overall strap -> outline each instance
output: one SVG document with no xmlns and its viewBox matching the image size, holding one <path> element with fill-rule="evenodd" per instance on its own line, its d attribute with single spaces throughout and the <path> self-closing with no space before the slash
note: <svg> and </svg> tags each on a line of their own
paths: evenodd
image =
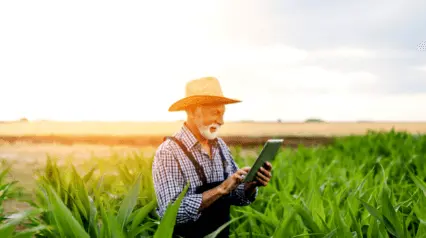
<svg viewBox="0 0 426 238">
<path fill-rule="evenodd" d="M 226 170 L 226 166 L 227 162 L 226 163 L 226 158 L 222 150 L 222 146 L 221 148 L 220 144 L 218 144 L 220 155 L 222 162 L 223 169 L 224 175 L 224 179 L 226 180 L 228 176 L 228 174 Z"/>
<path fill-rule="evenodd" d="M 182 150 L 190 160 L 194 166 L 196 170 L 196 172 L 199 178 L 203 183 L 203 184 L 207 184 L 207 180 L 203 169 L 200 164 L 196 161 L 193 155 L 186 147 L 181 141 L 174 137 L 165 137 L 165 139 L 170 139 L 174 141 Z"/>
<path fill-rule="evenodd" d="M 184 174 L 179 161 L 175 158 L 176 162 L 178 166 L 178 168 L 184 178 Z M 167 140 L 169 137 L 164 137 L 163 141 Z"/>
</svg>

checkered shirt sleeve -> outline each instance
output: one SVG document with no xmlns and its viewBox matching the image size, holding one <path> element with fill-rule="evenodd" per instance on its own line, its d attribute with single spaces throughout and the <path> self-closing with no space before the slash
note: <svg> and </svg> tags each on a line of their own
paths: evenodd
<svg viewBox="0 0 426 238">
<path fill-rule="evenodd" d="M 175 201 L 182 191 L 186 184 L 181 172 L 180 171 L 177 162 L 172 153 L 166 150 L 160 150 L 156 153 L 153 165 L 153 177 L 158 206 L 158 210 L 157 211 L 160 217 L 163 217 L 167 208 L 170 203 Z M 180 207 L 178 210 L 176 223 L 178 224 L 196 221 L 201 215 L 198 210 L 202 202 L 202 194 L 191 194 L 189 190 L 183 199 Z M 195 176 L 191 179 L 199 180 L 194 172 Z"/>
</svg>

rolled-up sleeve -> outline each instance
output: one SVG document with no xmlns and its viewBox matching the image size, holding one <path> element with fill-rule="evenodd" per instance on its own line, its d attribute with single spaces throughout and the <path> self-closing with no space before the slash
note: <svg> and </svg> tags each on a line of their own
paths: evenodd
<svg viewBox="0 0 426 238">
<path fill-rule="evenodd" d="M 160 150 L 155 153 L 152 169 L 153 182 L 158 205 L 157 212 L 160 217 L 163 217 L 169 205 L 176 200 L 185 187 L 185 180 L 179 169 L 178 163 L 171 152 L 166 150 Z M 202 194 L 190 194 L 189 190 L 183 199 L 177 214 L 176 223 L 178 224 L 185 223 L 197 220 L 200 216 L 198 210 L 202 202 Z"/>
</svg>

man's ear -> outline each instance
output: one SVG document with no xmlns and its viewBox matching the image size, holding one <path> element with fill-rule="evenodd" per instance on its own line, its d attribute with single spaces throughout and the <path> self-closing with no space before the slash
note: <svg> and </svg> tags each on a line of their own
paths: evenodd
<svg viewBox="0 0 426 238">
<path fill-rule="evenodd" d="M 196 107 L 192 106 L 193 107 L 189 107 L 185 110 L 187 114 L 187 117 L 193 119 L 195 118 L 196 111 Z"/>
</svg>

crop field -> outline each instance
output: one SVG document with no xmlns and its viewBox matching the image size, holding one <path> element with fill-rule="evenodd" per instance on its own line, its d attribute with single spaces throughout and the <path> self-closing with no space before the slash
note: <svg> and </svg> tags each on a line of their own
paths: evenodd
<svg viewBox="0 0 426 238">
<path fill-rule="evenodd" d="M 365 134 L 368 130 L 381 131 L 388 131 L 393 128 L 397 131 L 405 131 L 411 133 L 426 133 L 426 122 L 313 122 L 309 123 L 297 122 L 284 122 L 280 123 L 276 122 L 249 122 L 226 122 L 221 130 L 221 136 L 244 136 L 248 137 L 271 136 L 344 136 L 353 134 L 358 135 Z M 183 121 L 167 122 L 66 122 L 44 121 L 30 121 L 28 122 L 16 122 L 0 123 L 0 136 L 22 136 L 26 135 L 37 136 L 55 135 L 78 136 L 150 136 L 162 136 L 172 134 L 182 126 Z"/>
<path fill-rule="evenodd" d="M 145 147 L 158 146 L 162 141 L 164 136 L 170 135 L 177 131 L 182 125 L 183 121 L 169 122 L 71 122 L 31 121 L 29 122 L 0 122 L 0 141 L 12 143 L 19 142 L 44 143 L 75 144 L 92 144 L 114 146 L 120 145 L 127 146 Z M 334 138 L 350 135 L 362 135 L 370 131 L 388 131 L 392 130 L 414 134 L 426 134 L 426 123 L 422 122 L 314 122 L 307 123 L 273 122 L 226 122 L 220 133 L 222 138 L 231 146 L 257 146 L 262 144 L 271 137 L 278 137 L 285 138 L 284 145 L 288 147 L 296 147 L 301 144 L 309 146 L 330 144 Z"/>
<path fill-rule="evenodd" d="M 257 199 L 249 206 L 232 208 L 231 237 L 426 237 L 426 136 L 394 131 L 386 132 L 376 132 L 338 138 L 330 144 L 317 147 L 283 148 L 273 162 L 273 179 L 267 187 L 260 188 Z M 5 143 L 0 146 L 0 157 L 5 158 L 0 176 L 0 202 L 2 206 L 0 237 L 47 237 L 171 237 L 180 198 L 170 207 L 165 218 L 160 219 L 155 212 L 156 201 L 152 185 L 151 172 L 152 154 L 156 147 L 140 148 L 120 146 L 32 144 L 24 143 Z M 261 147 L 248 149 L 232 145 L 233 156 L 239 166 L 251 165 Z M 27 203 L 26 207 L 2 210 L 9 204 L 14 202 Z"/>
</svg>

